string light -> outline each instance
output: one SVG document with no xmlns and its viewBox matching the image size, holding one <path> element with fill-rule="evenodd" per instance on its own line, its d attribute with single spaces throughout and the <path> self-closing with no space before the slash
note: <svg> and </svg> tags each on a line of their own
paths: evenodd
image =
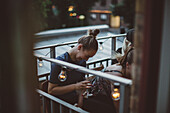
<svg viewBox="0 0 170 113">
<path fill-rule="evenodd" d="M 68 11 L 70 12 L 74 10 L 74 6 L 69 6 Z"/>
<path fill-rule="evenodd" d="M 104 49 L 103 44 L 103 42 L 99 42 L 100 46 L 99 44 L 99 50 L 103 51 L 102 50 Z"/>
<path fill-rule="evenodd" d="M 72 45 L 70 47 L 72 48 L 76 46 Z"/>
<path fill-rule="evenodd" d="M 38 64 L 38 66 L 41 67 L 45 66 L 44 65 L 43 60 L 39 58 L 38 61 L 39 59 Z M 46 54 L 44 55 L 46 56 L 54 50 L 52 49 Z M 70 45 L 72 46 L 68 46 L 72 48 L 76 46 L 74 45 Z"/>
<path fill-rule="evenodd" d="M 44 65 L 43 60 L 39 58 L 38 57 L 39 62 L 38 60 L 38 65 L 39 67 L 43 67 Z M 46 56 L 54 50 L 52 49 L 44 56 Z"/>
<path fill-rule="evenodd" d="M 58 79 L 62 82 L 66 81 L 67 77 L 66 71 L 66 67 L 62 67 L 62 69 L 58 77 Z"/>
<path fill-rule="evenodd" d="M 39 67 L 43 67 L 44 64 L 43 63 L 42 59 L 38 59 L 39 61 L 38 60 L 38 65 Z"/>
<path fill-rule="evenodd" d="M 119 87 L 120 89 L 120 83 L 114 83 L 114 88 L 112 92 L 112 94 L 113 100 L 117 101 L 120 100 L 120 92 Z"/>
<path fill-rule="evenodd" d="M 103 44 L 109 39 L 109 38 L 103 41 L 104 42 L 99 42 L 99 49 L 101 52 L 104 48 Z"/>
</svg>

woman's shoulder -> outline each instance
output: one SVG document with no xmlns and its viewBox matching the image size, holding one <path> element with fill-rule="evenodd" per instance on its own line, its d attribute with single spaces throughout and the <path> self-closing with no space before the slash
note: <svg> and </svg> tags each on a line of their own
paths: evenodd
<svg viewBox="0 0 170 113">
<path fill-rule="evenodd" d="M 105 70 L 106 73 L 118 76 L 122 76 L 122 66 L 121 65 L 117 63 L 118 64 L 115 64 L 108 66 Z"/>
<path fill-rule="evenodd" d="M 118 63 L 111 65 L 107 67 L 106 66 L 106 70 L 122 70 L 122 66 Z"/>
<path fill-rule="evenodd" d="M 56 59 L 65 61 L 68 60 L 69 55 L 68 52 L 66 52 L 56 57 Z"/>
</svg>

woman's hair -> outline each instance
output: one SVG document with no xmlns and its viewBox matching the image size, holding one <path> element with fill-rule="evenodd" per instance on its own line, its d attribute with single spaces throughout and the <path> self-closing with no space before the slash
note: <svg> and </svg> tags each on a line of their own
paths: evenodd
<svg viewBox="0 0 170 113">
<path fill-rule="evenodd" d="M 133 29 L 129 29 L 126 36 L 128 41 L 131 42 L 132 45 L 134 42 L 134 34 L 135 30 Z"/>
<path fill-rule="evenodd" d="M 96 39 L 96 36 L 99 34 L 100 30 L 99 29 L 95 29 L 93 30 L 88 30 L 87 35 L 82 37 L 78 40 L 78 44 L 83 44 L 83 49 L 86 50 L 92 50 L 90 49 L 95 50 L 97 51 L 98 49 L 98 43 Z"/>
<path fill-rule="evenodd" d="M 121 60 L 120 58 L 120 66 L 121 64 L 124 69 L 126 66 L 127 61 L 130 65 L 134 62 L 133 59 L 134 48 L 132 47 L 128 47 L 126 53 L 125 52 L 124 56 L 122 56 Z"/>
<path fill-rule="evenodd" d="M 129 47 L 133 46 L 134 36 L 134 34 L 135 30 L 133 29 L 129 29 L 127 33 L 126 37 L 123 42 L 122 48 L 121 49 L 121 53 L 117 52 L 115 56 L 117 59 L 119 63 L 120 61 L 125 54 L 128 50 Z"/>
</svg>

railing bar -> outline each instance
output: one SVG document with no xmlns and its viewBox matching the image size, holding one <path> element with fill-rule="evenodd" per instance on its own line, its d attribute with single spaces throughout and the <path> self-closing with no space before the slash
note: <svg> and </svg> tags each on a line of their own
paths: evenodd
<svg viewBox="0 0 170 113">
<path fill-rule="evenodd" d="M 113 58 L 107 57 L 109 58 L 99 59 L 97 61 L 93 61 L 86 63 L 89 65 L 96 63 L 101 62 L 108 60 L 111 60 Z"/>
<path fill-rule="evenodd" d="M 60 108 L 60 113 L 62 113 L 63 110 L 61 109 L 63 108 L 61 104 L 59 104 Z"/>
<path fill-rule="evenodd" d="M 37 89 L 36 91 L 40 94 L 48 98 L 49 99 L 53 100 L 53 101 L 63 105 L 63 106 L 67 106 L 66 107 L 71 109 L 77 112 L 84 113 L 88 113 L 88 112 L 80 108 L 73 106 L 73 105 L 66 102 L 56 97 L 45 92 L 41 90 Z"/>
<path fill-rule="evenodd" d="M 103 63 L 104 61 L 111 60 L 110 58 L 106 58 L 108 59 L 103 59 L 98 61 L 87 63 L 87 66 L 86 66 L 89 70 L 89 65 L 96 63 L 104 64 Z M 46 74 L 42 74 L 37 76 L 38 78 L 47 77 L 51 74 L 49 73 L 44 73 Z"/>
<path fill-rule="evenodd" d="M 89 69 L 89 65 L 87 64 L 86 68 L 87 66 L 87 69 Z M 89 77 L 89 74 L 86 74 L 86 77 Z"/>
<path fill-rule="evenodd" d="M 95 69 L 96 66 L 96 63 L 93 64 Z"/>
<path fill-rule="evenodd" d="M 62 46 L 72 44 L 74 44 L 78 42 L 76 41 L 71 41 L 73 42 L 68 42 L 60 44 L 56 44 L 50 45 L 39 47 L 35 47 L 34 50 L 36 50 L 48 48 Z M 125 34 L 119 34 L 117 35 L 108 36 L 102 37 L 98 37 L 97 40 L 99 40 L 111 38 L 115 38 L 116 40 L 116 37 L 124 37 L 127 35 Z"/>
<path fill-rule="evenodd" d="M 53 102 L 54 101 L 50 100 L 51 112 L 52 113 L 54 113 L 53 109 L 54 111 L 53 106 Z"/>
<path fill-rule="evenodd" d="M 100 62 L 100 65 L 102 65 L 102 62 Z"/>
<path fill-rule="evenodd" d="M 112 39 L 114 40 L 114 51 L 116 51 L 116 38 Z"/>
<path fill-rule="evenodd" d="M 48 80 L 48 76 L 46 76 L 46 80 Z"/>
<path fill-rule="evenodd" d="M 46 73 L 44 74 L 36 76 L 39 78 L 44 77 L 51 75 L 49 74 L 51 73 Z"/>
<path fill-rule="evenodd" d="M 119 113 L 123 113 L 124 112 L 123 107 L 124 109 L 124 99 L 125 87 L 122 85 L 120 85 L 120 100 Z"/>
<path fill-rule="evenodd" d="M 68 68 L 73 69 L 80 72 L 91 74 L 95 75 L 111 80 L 124 84 L 128 85 L 132 85 L 132 80 L 124 78 L 118 76 L 105 73 L 98 71 L 91 70 L 86 68 L 82 66 L 77 65 L 70 63 L 59 60 L 46 57 L 43 57 L 45 56 L 35 54 L 35 56 L 42 59 L 43 60 L 44 60 L 58 64 L 62 66 L 66 66 Z"/>
<path fill-rule="evenodd" d="M 130 88 L 131 87 L 127 86 L 121 84 L 120 87 L 120 100 L 119 113 L 129 113 L 130 112 L 129 108 L 130 100 Z"/>
<path fill-rule="evenodd" d="M 88 70 L 89 69 L 89 65 L 87 65 Z"/>
<path fill-rule="evenodd" d="M 112 38 L 111 39 L 111 57 L 112 59 L 115 52 L 116 48 L 116 38 L 114 37 Z"/>
<path fill-rule="evenodd" d="M 106 68 L 108 65 L 108 59 L 106 62 Z"/>
<path fill-rule="evenodd" d="M 46 113 L 46 109 L 45 102 L 45 98 L 42 94 L 42 99 L 43 109 L 43 113 Z"/>
<path fill-rule="evenodd" d="M 69 109 L 69 113 L 72 113 L 72 111 L 73 110 Z"/>
<path fill-rule="evenodd" d="M 50 55 L 51 58 L 55 58 L 55 52 L 56 54 L 55 49 L 55 47 L 50 47 L 50 52 L 51 50 Z"/>
</svg>

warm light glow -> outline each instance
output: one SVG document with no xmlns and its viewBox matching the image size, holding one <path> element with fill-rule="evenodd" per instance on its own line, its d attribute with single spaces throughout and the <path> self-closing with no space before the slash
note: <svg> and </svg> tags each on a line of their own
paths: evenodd
<svg viewBox="0 0 170 113">
<path fill-rule="evenodd" d="M 119 100 L 120 98 L 120 93 L 118 88 L 114 88 L 113 93 L 112 91 L 112 96 L 113 100 Z"/>
<path fill-rule="evenodd" d="M 39 67 L 43 67 L 43 61 L 41 60 L 39 60 L 38 65 Z"/>
<path fill-rule="evenodd" d="M 67 78 L 63 75 L 60 75 L 61 80 L 62 79 Z"/>
<path fill-rule="evenodd" d="M 101 50 L 103 50 L 103 46 L 101 44 L 99 48 Z"/>
<path fill-rule="evenodd" d="M 68 11 L 73 11 L 74 7 L 75 6 L 69 6 Z"/>
<path fill-rule="evenodd" d="M 111 15 L 111 27 L 120 27 L 120 16 L 115 16 Z"/>
<path fill-rule="evenodd" d="M 85 16 L 84 15 L 80 15 L 79 18 L 81 20 L 85 19 Z"/>
<path fill-rule="evenodd" d="M 76 16 L 78 14 L 74 13 L 73 12 L 73 16 Z"/>
<path fill-rule="evenodd" d="M 106 13 L 111 14 L 112 12 L 108 10 L 90 10 L 91 13 Z"/>
<path fill-rule="evenodd" d="M 114 91 L 118 91 L 117 87 L 116 89 L 115 87 Z"/>
<path fill-rule="evenodd" d="M 42 67 L 44 65 L 41 63 L 39 63 L 39 67 Z"/>
<path fill-rule="evenodd" d="M 113 93 L 112 96 L 115 100 L 116 99 L 120 97 L 120 93 L 116 92 L 117 93 Z"/>
<path fill-rule="evenodd" d="M 55 5 L 52 5 L 52 8 L 55 8 Z"/>
<path fill-rule="evenodd" d="M 70 13 L 70 16 L 73 16 L 73 13 Z"/>
<path fill-rule="evenodd" d="M 99 50 L 103 51 L 102 50 L 104 49 L 103 44 L 103 42 L 99 42 L 100 46 L 99 44 Z"/>
<path fill-rule="evenodd" d="M 60 74 L 59 73 L 58 79 L 62 82 L 66 81 L 67 78 L 66 71 L 63 69 Z"/>
</svg>

